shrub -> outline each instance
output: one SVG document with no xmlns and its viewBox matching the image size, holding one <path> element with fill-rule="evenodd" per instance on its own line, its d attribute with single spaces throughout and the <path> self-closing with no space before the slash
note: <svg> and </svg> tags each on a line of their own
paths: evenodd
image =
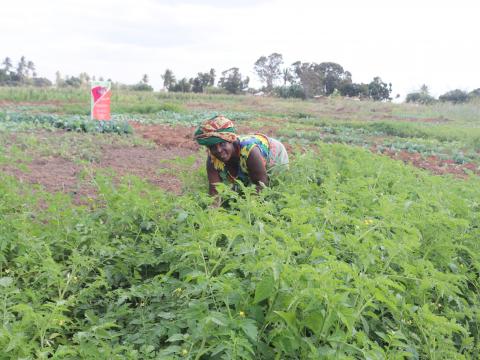
<svg viewBox="0 0 480 360">
<path fill-rule="evenodd" d="M 429 104 L 433 104 L 436 100 L 436 99 L 428 94 L 423 93 L 419 92 L 413 92 L 415 93 L 411 93 L 407 94 L 406 101 L 408 103 Z"/>
<path fill-rule="evenodd" d="M 341 84 L 338 90 L 342 96 L 351 97 L 368 97 L 368 84 L 364 84 L 350 83 L 346 82 L 342 84 Z"/>
<path fill-rule="evenodd" d="M 466 92 L 459 89 L 455 89 L 444 94 L 439 97 L 439 100 L 443 102 L 462 103 L 467 102 L 469 98 L 468 99 L 468 95 Z"/>
<path fill-rule="evenodd" d="M 140 83 L 130 86 L 130 89 L 134 91 L 153 91 L 153 87 L 145 83 Z"/>
<path fill-rule="evenodd" d="M 480 88 L 478 88 L 468 93 L 468 96 L 470 100 L 479 100 L 480 98 Z"/>
<path fill-rule="evenodd" d="M 274 88 L 274 94 L 277 96 L 284 98 L 298 98 L 305 99 L 305 94 L 304 90 L 302 86 L 298 84 L 292 84 L 294 85 L 286 86 L 281 86 Z"/>
</svg>

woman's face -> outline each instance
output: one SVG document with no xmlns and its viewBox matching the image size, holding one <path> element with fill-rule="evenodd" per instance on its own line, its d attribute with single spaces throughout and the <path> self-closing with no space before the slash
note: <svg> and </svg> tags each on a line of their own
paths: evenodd
<svg viewBox="0 0 480 360">
<path fill-rule="evenodd" d="M 235 149 L 234 144 L 229 142 L 221 142 L 223 143 L 219 143 L 209 146 L 209 149 L 213 156 L 214 156 L 221 161 L 225 163 L 229 161 L 234 153 Z"/>
</svg>

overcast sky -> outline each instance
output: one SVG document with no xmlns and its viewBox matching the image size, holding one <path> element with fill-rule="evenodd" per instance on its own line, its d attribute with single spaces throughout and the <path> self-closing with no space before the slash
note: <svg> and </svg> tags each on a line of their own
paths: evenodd
<svg viewBox="0 0 480 360">
<path fill-rule="evenodd" d="M 156 90 L 161 87 L 161 75 L 167 67 L 172 69 L 177 78 L 195 76 L 197 72 L 206 72 L 213 67 L 218 73 L 232 67 L 239 67 L 242 74 L 250 76 L 253 87 L 261 85 L 253 70 L 253 63 L 261 56 L 277 52 L 283 55 L 285 66 L 297 61 L 308 62 L 336 62 L 352 73 L 354 82 L 370 82 L 375 75 L 393 84 L 393 95 L 400 93 L 402 97 L 426 84 L 434 96 L 458 88 L 469 91 L 480 87 L 480 61 L 479 28 L 480 0 L 431 1 L 414 0 L 337 0 L 333 1 L 309 0 L 99 0 L 64 1 L 15 0 L 2 3 L 0 13 L 0 61 L 8 56 L 16 63 L 22 55 L 35 63 L 38 75 L 54 79 L 57 69 L 64 75 L 77 75 L 82 72 L 126 83 L 137 83 L 146 72 Z"/>
</svg>

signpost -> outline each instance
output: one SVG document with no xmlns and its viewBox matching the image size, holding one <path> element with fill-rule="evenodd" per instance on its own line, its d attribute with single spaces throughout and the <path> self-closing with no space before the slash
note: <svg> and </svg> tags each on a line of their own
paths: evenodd
<svg viewBox="0 0 480 360">
<path fill-rule="evenodd" d="M 111 83 L 108 81 L 95 81 L 91 83 L 91 120 L 110 120 L 111 118 L 110 112 L 111 90 Z"/>
</svg>

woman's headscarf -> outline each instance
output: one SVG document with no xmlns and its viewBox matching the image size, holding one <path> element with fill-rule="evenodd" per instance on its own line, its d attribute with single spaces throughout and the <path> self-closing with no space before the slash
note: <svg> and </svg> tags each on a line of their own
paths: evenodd
<svg viewBox="0 0 480 360">
<path fill-rule="evenodd" d="M 209 146 L 219 143 L 224 142 L 233 142 L 237 140 L 237 136 L 235 133 L 236 130 L 232 121 L 222 115 L 219 115 L 215 117 L 204 121 L 196 130 L 194 134 L 194 138 L 200 145 Z"/>
</svg>

